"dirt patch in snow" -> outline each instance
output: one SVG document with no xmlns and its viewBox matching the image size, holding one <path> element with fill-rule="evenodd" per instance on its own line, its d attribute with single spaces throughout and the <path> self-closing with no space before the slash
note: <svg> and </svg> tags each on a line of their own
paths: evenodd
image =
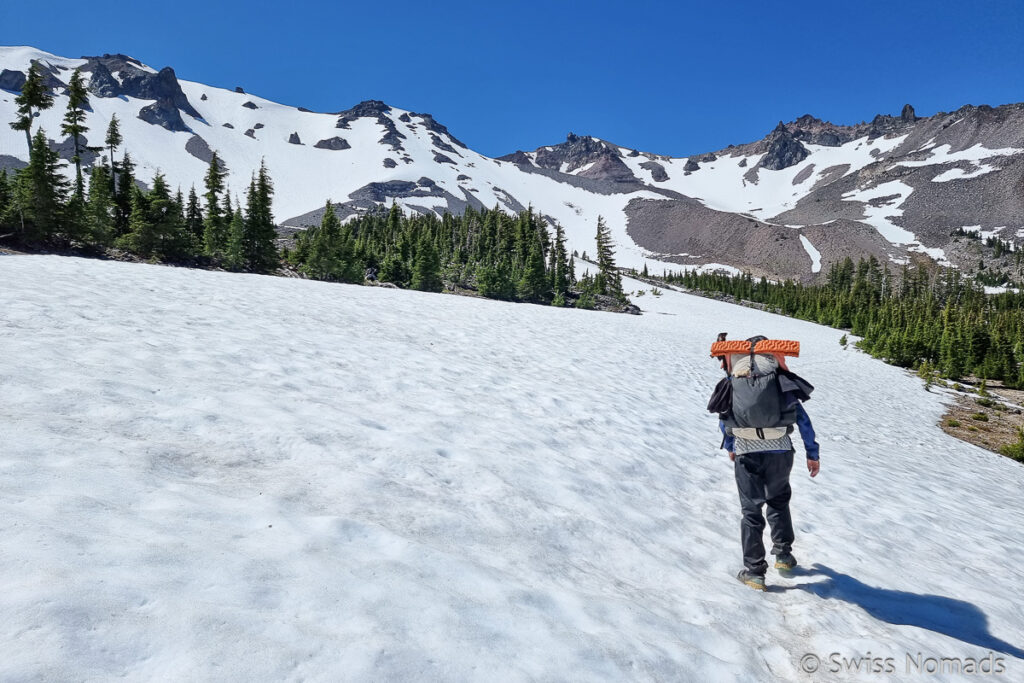
<svg viewBox="0 0 1024 683">
<path fill-rule="evenodd" d="M 1006 388 L 999 385 L 988 385 L 986 390 L 989 396 L 979 396 L 977 386 L 965 384 L 951 384 L 955 399 L 941 419 L 940 426 L 947 434 L 994 452 L 999 452 L 1000 447 L 1017 442 L 1020 428 L 1024 426 L 1024 391 Z"/>
</svg>

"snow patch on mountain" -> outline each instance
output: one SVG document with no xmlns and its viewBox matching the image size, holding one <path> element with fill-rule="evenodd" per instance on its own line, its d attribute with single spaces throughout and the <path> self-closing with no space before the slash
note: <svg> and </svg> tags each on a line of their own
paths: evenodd
<svg viewBox="0 0 1024 683">
<path fill-rule="evenodd" d="M 821 266 L 821 254 L 813 245 L 807 237 L 801 234 L 799 237 L 802 244 L 812 261 L 812 266 L 811 270 L 815 273 L 820 272 Z"/>
</svg>

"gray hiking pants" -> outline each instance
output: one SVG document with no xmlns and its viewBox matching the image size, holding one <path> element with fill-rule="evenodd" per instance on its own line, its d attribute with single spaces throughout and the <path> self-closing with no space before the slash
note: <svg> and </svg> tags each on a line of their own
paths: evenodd
<svg viewBox="0 0 1024 683">
<path fill-rule="evenodd" d="M 741 524 L 741 537 L 745 569 L 752 573 L 764 575 L 767 570 L 763 537 L 765 518 L 762 514 L 762 507 L 767 505 L 767 520 L 771 527 L 772 555 L 791 553 L 794 533 L 789 507 L 791 492 L 789 477 L 793 465 L 794 451 L 784 452 L 759 452 L 737 455 L 735 459 L 735 475 L 743 516 Z"/>
</svg>

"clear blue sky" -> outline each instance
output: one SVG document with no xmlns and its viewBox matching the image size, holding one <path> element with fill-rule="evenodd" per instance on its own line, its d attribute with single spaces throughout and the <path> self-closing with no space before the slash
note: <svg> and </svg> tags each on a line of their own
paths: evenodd
<svg viewBox="0 0 1024 683">
<path fill-rule="evenodd" d="M 399 107 L 432 114 L 471 147 L 491 156 L 560 142 L 570 130 L 656 153 L 683 156 L 760 138 L 779 122 L 808 113 L 839 123 L 855 123 L 879 113 L 898 113 L 904 103 L 911 102 L 922 116 L 964 105 L 1024 101 L 1024 4 L 1021 0 L 760 1 L 614 2 L 373 1 L 243 2 L 213 0 L 158 3 L 58 1 L 39 3 L 0 0 L 0 45 L 27 44 L 68 57 L 123 51 L 154 67 L 172 66 L 181 78 L 232 88 L 237 85 L 268 99 L 321 111 L 338 111 L 364 99 L 380 99 Z"/>
</svg>

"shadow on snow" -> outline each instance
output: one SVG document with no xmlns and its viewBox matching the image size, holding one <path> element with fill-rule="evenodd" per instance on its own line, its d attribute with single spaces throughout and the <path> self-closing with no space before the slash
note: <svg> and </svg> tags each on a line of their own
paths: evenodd
<svg viewBox="0 0 1024 683">
<path fill-rule="evenodd" d="M 806 583 L 792 587 L 826 598 L 838 599 L 860 607 L 877 619 L 896 625 L 912 626 L 936 632 L 975 646 L 1000 652 L 1024 660 L 1024 650 L 989 634 L 987 617 L 978 607 L 967 602 L 937 595 L 925 595 L 870 586 L 854 578 L 836 571 L 827 566 L 816 564 L 809 569 L 796 568 L 791 574 L 795 576 L 822 575 L 828 577 L 825 581 Z"/>
</svg>

